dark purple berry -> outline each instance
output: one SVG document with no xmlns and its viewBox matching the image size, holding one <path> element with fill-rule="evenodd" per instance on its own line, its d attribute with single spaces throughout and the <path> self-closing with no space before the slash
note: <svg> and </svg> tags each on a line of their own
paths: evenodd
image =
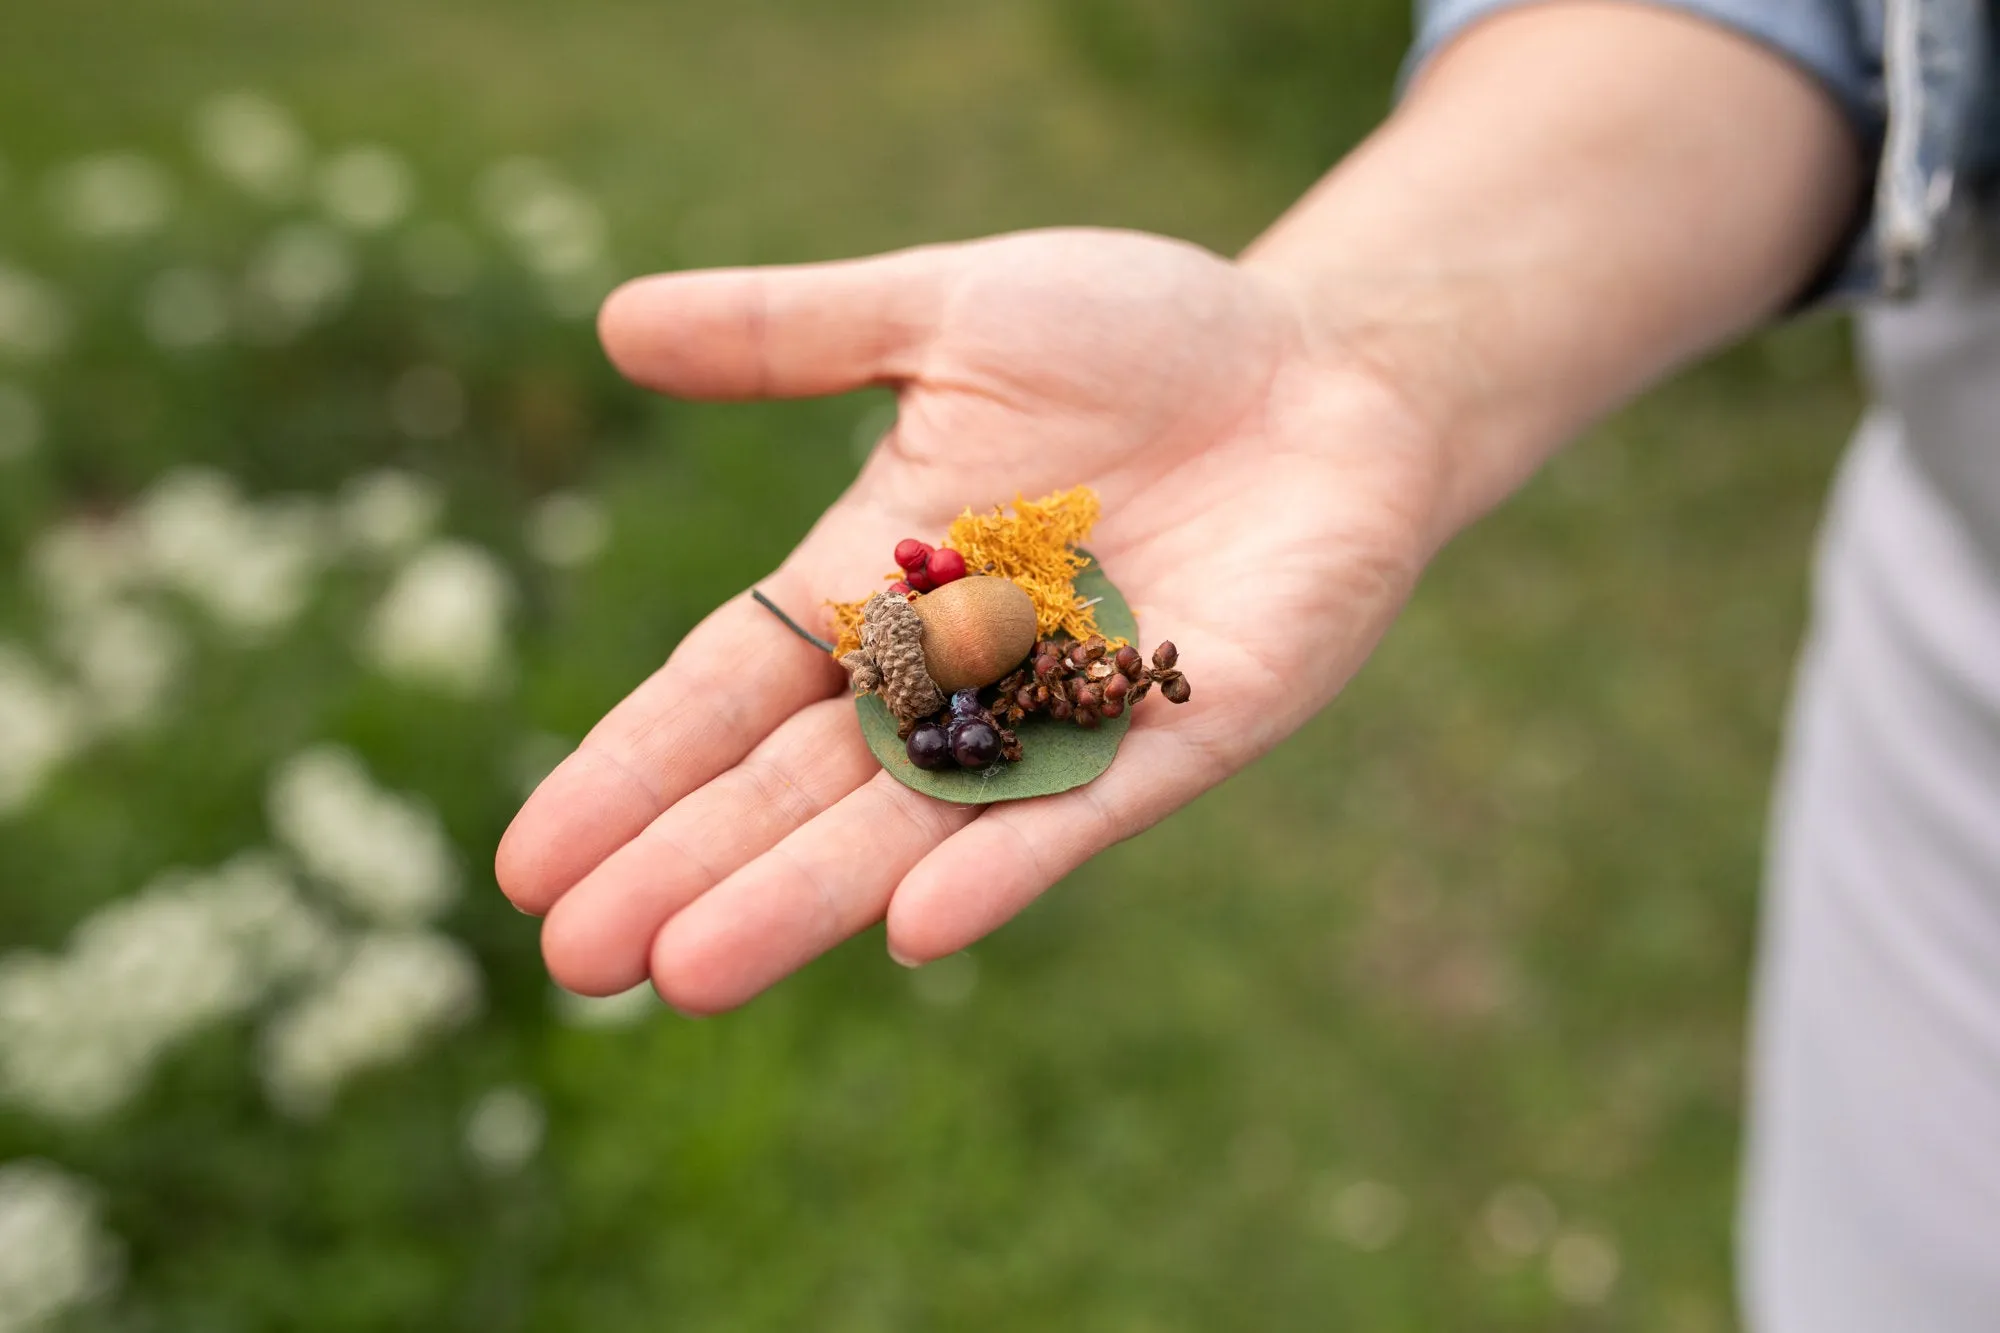
<svg viewBox="0 0 2000 1333">
<path fill-rule="evenodd" d="M 950 734 L 950 746 L 952 755 L 961 766 L 971 769 L 983 769 L 996 762 L 1001 755 L 1001 740 L 995 728 L 980 721 L 966 721 L 953 724 Z"/>
<path fill-rule="evenodd" d="M 983 711 L 980 704 L 978 690 L 974 688 L 964 688 L 953 693 L 950 699 L 950 711 L 954 719 L 962 719 L 977 718 Z"/>
<path fill-rule="evenodd" d="M 948 768 L 953 764 L 952 748 L 944 727 L 933 724 L 918 727 L 912 732 L 906 744 L 907 757 L 916 767 L 929 771 L 936 771 Z"/>
</svg>

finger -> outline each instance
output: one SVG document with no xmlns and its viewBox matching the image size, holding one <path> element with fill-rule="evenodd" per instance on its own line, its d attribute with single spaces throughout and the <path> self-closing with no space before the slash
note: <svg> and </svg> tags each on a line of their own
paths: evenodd
<svg viewBox="0 0 2000 1333">
<path fill-rule="evenodd" d="M 731 600 L 696 627 L 653 675 L 606 716 L 532 794 L 502 838 L 496 857 L 496 875 L 503 892 L 523 911 L 540 914 L 613 852 L 637 835 L 665 810 L 742 759 L 789 715 L 840 690 L 842 675 L 830 657 L 792 634 L 746 595 Z M 779 604 L 810 610 L 822 601 L 810 580 L 783 569 L 764 585 Z"/>
<path fill-rule="evenodd" d="M 1059 795 L 997 805 L 918 862 L 895 890 L 886 912 L 889 952 L 912 966 L 956 953 L 1010 920 L 1061 878 L 1103 850 L 1146 829 L 1218 779 L 1215 761 L 1190 743 L 1191 726 L 1134 725 L 1111 768 L 1094 781 Z"/>
<path fill-rule="evenodd" d="M 741 1004 L 827 950 L 881 919 L 892 889 L 919 860 L 980 813 L 978 807 L 950 805 L 907 789 L 886 773 L 879 773 L 870 781 L 712 889 L 666 923 L 651 947 L 652 978 L 663 999 L 687 1013 L 715 1013 Z"/>
<path fill-rule="evenodd" d="M 599 333 L 608 355 L 626 377 L 655 390 L 687 398 L 732 400 L 829 394 L 911 378 L 938 319 L 949 248 L 934 247 L 839 263 L 689 272 L 636 279 L 613 292 L 600 311 Z"/>
<path fill-rule="evenodd" d="M 745 759 L 668 809 L 555 902 L 542 929 L 543 954 L 552 977 L 569 991 L 587 995 L 615 995 L 647 979 L 651 944 L 662 925 L 703 893 L 866 782 L 880 767 L 862 740 L 852 703 L 841 697 L 814 704 L 787 720 Z"/>
</svg>

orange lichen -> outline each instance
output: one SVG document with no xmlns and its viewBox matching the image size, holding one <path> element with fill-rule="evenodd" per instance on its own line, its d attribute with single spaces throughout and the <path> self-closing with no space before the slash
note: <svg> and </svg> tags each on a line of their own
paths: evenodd
<svg viewBox="0 0 2000 1333">
<path fill-rule="evenodd" d="M 865 600 L 849 602 L 828 602 L 835 642 L 832 654 L 837 658 L 861 648 L 860 629 L 865 604 Z"/>
<path fill-rule="evenodd" d="M 961 552 L 969 571 L 1008 578 L 1027 591 L 1036 608 L 1038 637 L 1065 636 L 1082 641 L 1099 632 L 1092 608 L 1082 605 L 1073 583 L 1091 561 L 1075 548 L 1087 538 L 1102 510 L 1096 493 L 1085 485 L 1029 502 L 1016 496 L 1011 515 L 997 505 L 990 514 L 975 515 L 969 508 L 952 523 L 942 545 Z M 859 628 L 864 601 L 828 603 L 837 657 L 860 648 Z M 885 582 L 901 578 L 901 572 L 885 576 Z"/>
<path fill-rule="evenodd" d="M 963 553 L 968 569 L 1008 578 L 1028 592 L 1036 607 L 1039 637 L 1045 639 L 1062 635 L 1083 641 L 1098 632 L 1093 609 L 1081 606 L 1073 581 L 1091 561 L 1075 548 L 1086 539 L 1100 515 L 1100 501 L 1092 488 L 1080 486 L 1030 502 L 1017 497 L 1011 515 L 998 506 L 990 514 L 976 515 L 969 509 L 951 524 L 944 545 Z"/>
</svg>

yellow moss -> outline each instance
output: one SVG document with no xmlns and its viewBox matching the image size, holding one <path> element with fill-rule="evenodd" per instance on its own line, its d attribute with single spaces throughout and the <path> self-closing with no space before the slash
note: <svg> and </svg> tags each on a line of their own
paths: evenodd
<svg viewBox="0 0 2000 1333">
<path fill-rule="evenodd" d="M 961 552 L 970 572 L 986 572 L 1013 580 L 1027 591 L 1036 606 L 1039 638 L 1061 635 L 1083 640 L 1098 632 L 1093 609 L 1080 606 L 1073 580 L 1090 562 L 1075 549 L 1087 538 L 1101 512 L 1100 501 L 1092 488 L 1080 486 L 1030 502 L 1017 497 L 1010 515 L 998 506 L 990 514 L 976 515 L 969 509 L 951 524 L 944 545 Z"/>
<path fill-rule="evenodd" d="M 1099 498 L 1090 487 L 1080 486 L 1030 502 L 1017 497 L 1011 515 L 998 506 L 989 514 L 975 515 L 969 508 L 952 523 L 942 545 L 961 552 L 970 573 L 986 573 L 1011 579 L 1029 593 L 1037 611 L 1037 633 L 1040 638 L 1063 636 L 1084 640 L 1098 632 L 1094 610 L 1080 605 L 1073 581 L 1090 561 L 1075 549 L 1086 539 L 1101 513 Z M 834 653 L 837 657 L 860 647 L 859 629 L 864 601 L 828 603 L 836 644 Z M 892 573 L 885 581 L 902 577 Z"/>
<path fill-rule="evenodd" d="M 828 603 L 835 643 L 833 655 L 837 658 L 861 647 L 860 630 L 865 599 L 861 601 Z"/>
</svg>

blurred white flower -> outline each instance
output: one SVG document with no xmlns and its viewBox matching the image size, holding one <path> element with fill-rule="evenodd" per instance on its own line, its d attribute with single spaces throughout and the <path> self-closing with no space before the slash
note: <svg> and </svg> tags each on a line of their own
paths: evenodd
<svg viewBox="0 0 2000 1333">
<path fill-rule="evenodd" d="M 22 385 L 0 379 L 0 464 L 30 457 L 41 446 L 44 430 L 43 413 L 37 401 Z"/>
<path fill-rule="evenodd" d="M 418 473 L 392 469 L 382 469 L 352 478 L 344 484 L 335 503 L 334 524 L 342 544 L 351 551 L 373 555 L 399 553 L 430 537 L 444 508 L 443 490 L 435 480 Z"/>
<path fill-rule="evenodd" d="M 401 220 L 408 212 L 415 190 L 414 174 L 401 156 L 381 146 L 363 146 L 346 149 L 327 161 L 318 172 L 317 184 L 320 203 L 332 220 L 358 231 L 378 231 Z"/>
<path fill-rule="evenodd" d="M 429 222 L 412 231 L 401 244 L 401 258 L 406 277 L 414 288 L 425 295 L 443 297 L 458 295 L 470 286 L 478 267 L 478 251 L 472 240 L 460 229 L 445 222 Z"/>
<path fill-rule="evenodd" d="M 459 942 L 432 932 L 376 933 L 363 938 L 340 970 L 267 1026 L 262 1043 L 262 1071 L 267 1093 L 279 1108 L 300 1117 L 323 1113 L 343 1082 L 359 1072 L 396 1063 L 416 1053 L 425 1042 L 468 1021 L 479 1010 L 481 983 L 476 961 Z"/>
<path fill-rule="evenodd" d="M 1621 1265 L 1618 1249 L 1608 1237 L 1592 1232 L 1569 1232 L 1557 1238 L 1549 1250 L 1548 1271 L 1551 1287 L 1560 1299 L 1574 1305 L 1597 1305 L 1607 1299 L 1616 1283 Z"/>
<path fill-rule="evenodd" d="M 547 1113 L 540 1099 L 529 1089 L 512 1086 L 491 1088 L 476 1101 L 466 1117 L 462 1141 L 469 1158 L 487 1174 L 498 1176 L 514 1174 L 527 1164 L 540 1149 L 546 1130 Z"/>
<path fill-rule="evenodd" d="M 609 540 L 610 524 L 602 506 L 592 497 L 574 492 L 556 492 L 542 499 L 531 511 L 527 525 L 527 546 L 537 559 L 557 568 L 576 568 L 593 562 L 604 550 Z"/>
<path fill-rule="evenodd" d="M 123 1269 L 123 1246 L 102 1227 L 96 1193 L 86 1184 L 44 1160 L 22 1159 L 0 1163 L 0 1333 L 25 1333 L 45 1327 L 67 1311 L 106 1294 L 117 1284 Z"/>
<path fill-rule="evenodd" d="M 346 239 L 338 232 L 319 222 L 293 223 L 274 232 L 252 256 L 245 275 L 245 317 L 249 331 L 266 342 L 282 342 L 334 312 L 350 295 L 356 276 L 356 264 Z"/>
<path fill-rule="evenodd" d="M 1494 1193 L 1482 1210 L 1482 1221 L 1486 1237 L 1497 1255 L 1507 1260 L 1521 1260 L 1533 1255 L 1549 1242 L 1559 1222 L 1556 1207 L 1545 1192 L 1532 1185 L 1516 1183 L 1504 1186 Z"/>
<path fill-rule="evenodd" d="M 618 994 L 607 997 L 587 997 L 556 987 L 551 987 L 551 998 L 559 1021 L 570 1027 L 588 1030 L 605 1030 L 631 1027 L 664 1011 L 664 1005 L 650 983 L 642 983 Z"/>
<path fill-rule="evenodd" d="M 480 207 L 491 223 L 514 243 L 524 262 L 543 276 L 580 274 L 598 266 L 605 257 L 605 223 L 600 209 L 587 196 L 562 180 L 546 163 L 521 156 L 503 161 L 484 174 L 478 189 Z"/>
<path fill-rule="evenodd" d="M 308 149 L 305 138 L 287 112 L 272 100 L 253 92 L 234 92 L 213 96 L 197 110 L 193 129 L 197 151 L 213 170 L 248 193 L 270 201 L 284 200 L 295 192 L 306 170 Z"/>
<path fill-rule="evenodd" d="M 144 565 L 153 580 L 182 592 L 227 626 L 249 637 L 282 627 L 303 609 L 316 575 L 329 557 L 327 523 L 312 503 L 299 497 L 257 505 L 245 501 L 228 475 L 205 468 L 183 468 L 162 477 L 140 500 L 131 513 Z"/>
<path fill-rule="evenodd" d="M 376 786 L 358 756 L 338 746 L 324 745 L 304 751 L 285 762 L 272 777 L 267 797 L 267 812 L 274 834 L 305 870 L 334 889 L 347 905 L 385 925 L 405 924 L 432 919 L 452 903 L 459 886 L 458 867 L 448 838 L 434 811 L 417 800 Z"/>
<path fill-rule="evenodd" d="M 173 624 L 155 611 L 130 603 L 97 603 L 60 621 L 55 637 L 58 649 L 75 670 L 80 705 L 93 731 L 122 730 L 146 725 L 157 716 L 185 660 L 185 643 Z"/>
<path fill-rule="evenodd" d="M 508 669 L 506 629 L 514 591 L 503 565 L 487 550 L 460 541 L 436 541 L 417 552 L 402 568 L 374 610 L 361 645 L 365 656 L 376 668 L 393 677 L 459 694 L 476 694 L 501 682 Z"/>
<path fill-rule="evenodd" d="M 229 297 L 223 282 L 215 274 L 199 268 L 183 267 L 160 272 L 147 286 L 140 305 L 140 322 L 147 336 L 159 348 L 176 351 L 213 345 L 227 334 L 229 323 Z"/>
<path fill-rule="evenodd" d="M 1409 1206 L 1407 1196 L 1395 1186 L 1374 1180 L 1362 1180 L 1340 1185 L 1325 1181 L 1316 1204 L 1318 1222 L 1336 1237 L 1356 1249 L 1374 1251 L 1385 1248 L 1401 1235 L 1408 1220 Z"/>
<path fill-rule="evenodd" d="M 313 576 L 325 565 L 329 544 L 324 516 L 308 498 L 296 497 L 247 509 L 234 549 L 235 563 L 210 570 L 207 584 L 200 589 L 184 585 L 222 623 L 249 637 L 258 637 L 284 626 L 297 616 L 310 596 Z"/>
<path fill-rule="evenodd" d="M 47 356 L 59 350 L 67 340 L 71 322 L 69 312 L 58 290 L 34 275 L 0 261 L 0 353 L 9 353 L 23 359 Z"/>
<path fill-rule="evenodd" d="M 390 416 L 397 428 L 410 437 L 422 440 L 440 439 L 452 434 L 463 424 L 466 404 L 464 390 L 456 374 L 446 367 L 427 365 L 413 368 L 401 375 L 391 387 L 389 398 Z"/>
<path fill-rule="evenodd" d="M 105 906 L 77 927 L 64 954 L 54 957 L 21 951 L 0 959 L 0 1097 L 53 1119 L 90 1118 L 114 1109 L 142 1089 L 156 1061 L 193 1033 L 246 1011 L 279 983 L 320 970 L 338 953 L 338 938 L 332 927 L 305 902 L 273 857 L 249 852 L 214 870 L 165 874 L 134 896 Z"/>
<path fill-rule="evenodd" d="M 48 182 L 48 202 L 58 222 L 73 232 L 88 239 L 123 239 L 146 235 L 159 229 L 167 220 L 174 202 L 174 185 L 166 170 L 152 159 L 135 152 L 116 152 L 80 159 L 59 170 Z"/>
<path fill-rule="evenodd" d="M 37 794 L 47 777 L 79 747 L 83 738 L 79 712 L 72 692 L 55 682 L 32 658 L 15 646 L 0 641 L 0 737 L 6 738 L 0 745 L 0 816 L 22 807 Z"/>
<path fill-rule="evenodd" d="M 43 531 L 29 553 L 28 564 L 46 602 L 64 616 L 91 611 L 144 580 L 143 555 L 132 524 L 124 521 L 73 517 Z"/>
</svg>

